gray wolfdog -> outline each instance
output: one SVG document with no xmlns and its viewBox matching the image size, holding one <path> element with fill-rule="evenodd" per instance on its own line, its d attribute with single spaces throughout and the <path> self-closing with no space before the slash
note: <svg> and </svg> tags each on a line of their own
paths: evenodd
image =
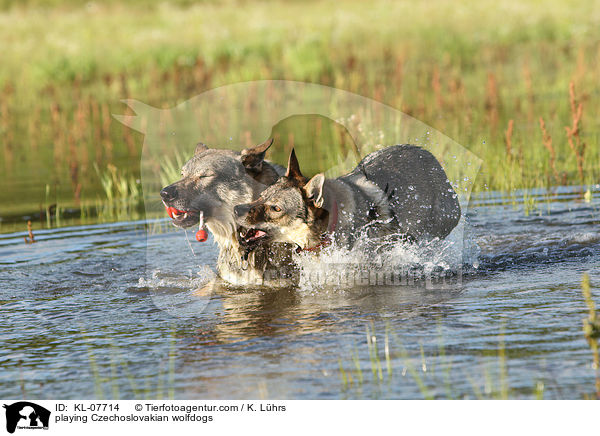
<svg viewBox="0 0 600 436">
<path fill-rule="evenodd" d="M 234 209 L 237 224 L 243 229 L 237 234 L 241 245 L 254 249 L 266 243 L 283 242 L 296 244 L 300 250 L 314 250 L 331 243 L 332 236 L 340 246 L 351 247 L 359 236 L 366 233 L 369 238 L 390 235 L 399 235 L 410 240 L 416 240 L 446 237 L 459 222 L 461 211 L 457 196 L 440 164 L 431 153 L 419 147 L 408 145 L 396 145 L 367 155 L 352 172 L 336 179 L 326 179 L 322 172 L 309 179 L 302 175 L 294 150 L 290 154 L 286 175 L 265 189 L 256 201 L 238 205 Z"/>
<path fill-rule="evenodd" d="M 220 149 L 212 149 L 203 144 L 197 144 L 194 155 L 182 168 L 182 179 L 162 189 L 160 193 L 163 202 L 176 226 L 186 228 L 198 225 L 201 215 L 219 247 L 217 266 L 220 277 L 230 283 L 239 285 L 258 284 L 269 284 L 264 281 L 265 271 L 271 269 L 280 271 L 283 265 L 291 263 L 287 257 L 291 250 L 279 244 L 263 245 L 258 249 L 249 253 L 238 243 L 233 211 L 235 205 L 252 201 L 269 185 L 275 182 L 286 171 L 283 167 L 264 161 L 265 153 L 272 143 L 272 139 L 258 146 L 238 152 Z"/>
</svg>

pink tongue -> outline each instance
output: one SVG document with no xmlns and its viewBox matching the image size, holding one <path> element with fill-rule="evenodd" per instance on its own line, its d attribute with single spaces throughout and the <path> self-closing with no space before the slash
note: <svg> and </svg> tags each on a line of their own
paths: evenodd
<svg viewBox="0 0 600 436">
<path fill-rule="evenodd" d="M 265 231 L 257 230 L 254 236 L 254 238 L 256 238 L 264 236 L 267 233 L 263 232 Z"/>
</svg>

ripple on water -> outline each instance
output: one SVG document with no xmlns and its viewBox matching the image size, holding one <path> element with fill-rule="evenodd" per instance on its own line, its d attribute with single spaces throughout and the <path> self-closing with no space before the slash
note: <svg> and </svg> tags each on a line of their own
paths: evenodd
<svg viewBox="0 0 600 436">
<path fill-rule="evenodd" d="M 359 250 L 327 249 L 318 263 L 310 256 L 298 256 L 303 279 L 299 289 L 218 289 L 206 296 L 194 292 L 213 277 L 216 248 L 210 244 L 194 245 L 193 255 L 182 232 L 143 236 L 139 223 L 123 223 L 40 231 L 38 244 L 24 245 L 21 233 L 0 236 L 0 337 L 4 346 L 0 351 L 0 390 L 8 396 L 21 397 L 20 379 L 31 396 L 73 398 L 96 396 L 92 361 L 102 377 L 111 380 L 112 365 L 116 365 L 121 398 L 136 397 L 124 369 L 139 386 L 158 386 L 160 374 L 166 375 L 173 355 L 176 373 L 160 381 L 174 385 L 177 398 L 244 398 L 261 396 L 283 398 L 422 398 L 423 394 L 405 368 L 411 362 L 436 398 L 445 396 L 445 388 L 439 377 L 447 367 L 454 397 L 475 397 L 473 383 L 484 393 L 487 376 L 497 387 L 500 367 L 499 352 L 503 349 L 508 365 L 507 382 L 516 396 L 531 397 L 537 381 L 545 382 L 547 398 L 580 398 L 594 386 L 590 352 L 581 333 L 581 320 L 587 311 L 580 290 L 581 273 L 590 272 L 593 285 L 600 282 L 599 200 L 586 204 L 570 200 L 567 192 L 560 200 L 547 206 L 541 216 L 524 217 L 522 211 L 490 201 L 468 212 L 470 224 L 454 232 L 448 240 L 419 245 L 389 244 L 370 256 Z M 429 289 L 421 280 L 405 286 L 347 286 L 340 281 L 322 287 L 310 274 L 341 274 L 366 265 L 389 273 L 414 268 L 418 271 L 455 271 L 466 266 L 462 279 L 449 289 Z M 368 378 L 360 387 L 343 388 L 339 374 L 340 361 L 347 371 L 354 368 L 356 356 L 365 375 L 370 371 L 371 357 L 367 343 L 366 328 L 382 345 L 387 331 L 392 358 L 393 380 L 382 385 Z M 148 249 L 165 267 L 148 268 Z M 597 286 L 592 289 L 596 301 L 600 300 Z M 383 344 L 379 356 L 385 363 Z M 103 394 L 110 396 L 110 382 Z"/>
</svg>

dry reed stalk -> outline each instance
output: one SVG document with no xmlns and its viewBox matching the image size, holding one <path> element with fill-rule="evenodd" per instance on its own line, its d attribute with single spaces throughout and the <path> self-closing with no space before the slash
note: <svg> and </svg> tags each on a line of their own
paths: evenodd
<svg viewBox="0 0 600 436">
<path fill-rule="evenodd" d="M 61 117 L 61 109 L 58 103 L 52 103 L 50 107 L 51 118 L 53 129 L 54 136 L 55 140 L 55 143 L 61 143 L 63 139 L 62 130 L 60 125 Z"/>
<path fill-rule="evenodd" d="M 77 156 L 76 140 L 75 139 L 74 134 L 70 134 L 68 138 L 69 146 L 69 152 L 70 156 L 69 163 L 70 176 L 74 194 L 74 199 L 76 204 L 80 203 L 81 182 L 79 180 L 79 164 Z"/>
<path fill-rule="evenodd" d="M 452 97 L 453 101 L 463 102 L 465 96 L 464 87 L 460 78 L 454 76 L 449 82 L 449 92 Z"/>
<path fill-rule="evenodd" d="M 74 78 L 72 83 L 73 99 L 75 101 L 79 100 L 81 95 L 81 75 L 77 74 Z"/>
<path fill-rule="evenodd" d="M 110 137 L 110 130 L 111 122 L 112 118 L 110 114 L 109 107 L 107 103 L 103 103 L 101 107 L 102 123 L 102 135 L 104 144 L 105 154 L 107 161 L 112 161 L 113 149 L 113 144 Z M 111 80 L 109 75 L 107 80 Z"/>
<path fill-rule="evenodd" d="M 91 116 L 92 138 L 93 143 L 95 152 L 95 162 L 100 164 L 102 157 L 102 147 L 100 147 L 102 133 L 101 132 L 101 126 L 100 109 L 97 100 L 91 99 L 90 103 L 91 107 Z"/>
<path fill-rule="evenodd" d="M 425 119 L 426 115 L 426 106 L 425 102 L 426 98 L 426 93 L 424 89 L 420 86 L 419 87 L 417 94 L 417 101 L 416 114 L 417 112 L 416 118 L 423 119 Z"/>
<path fill-rule="evenodd" d="M 466 102 L 465 89 L 460 77 L 453 77 L 449 82 L 449 86 L 450 100 L 454 106 L 454 110 L 458 110 L 464 118 L 464 124 L 470 126 L 472 123 L 472 106 L 464 103 Z"/>
<path fill-rule="evenodd" d="M 245 144 L 246 148 L 248 148 L 252 146 L 252 133 L 249 131 L 245 131 L 243 134 L 243 141 Z"/>
<path fill-rule="evenodd" d="M 80 100 L 77 105 L 75 114 L 74 127 L 73 131 L 75 135 L 77 141 L 81 141 L 83 139 L 86 125 L 86 113 L 83 101 Z"/>
<path fill-rule="evenodd" d="M 534 106 L 535 98 L 533 90 L 533 83 L 532 78 L 531 71 L 528 64 L 526 63 L 523 68 L 523 73 L 528 103 L 527 115 L 530 122 L 533 120 L 534 114 L 533 110 Z"/>
<path fill-rule="evenodd" d="M 173 69 L 173 81 L 175 90 L 179 90 L 181 82 L 182 82 L 181 77 L 181 71 L 178 65 L 176 64 L 175 64 L 172 69 Z"/>
<path fill-rule="evenodd" d="M 577 164 L 578 172 L 582 188 L 582 190 L 585 181 L 584 174 L 584 167 L 586 144 L 580 140 L 580 124 L 582 116 L 583 107 L 582 103 L 577 103 L 575 95 L 574 82 L 571 80 L 569 87 L 570 106 L 571 108 L 572 122 L 571 126 L 565 126 L 566 133 L 569 146 L 575 155 Z"/>
<path fill-rule="evenodd" d="M 91 116 L 91 121 L 93 128 L 93 137 L 95 141 L 99 142 L 101 137 L 100 122 L 100 110 L 99 105 L 97 100 L 93 98 L 90 98 Z"/>
<path fill-rule="evenodd" d="M 198 57 L 194 66 L 193 71 L 193 75 L 194 81 L 197 87 L 198 87 L 202 86 L 205 82 L 206 77 L 205 72 L 205 66 L 204 62 L 202 58 Z"/>
<path fill-rule="evenodd" d="M 513 161 L 512 160 L 512 137 L 514 125 L 514 120 L 510 119 L 508 123 L 508 126 L 506 131 L 505 132 L 505 136 L 506 154 L 509 162 Z"/>
<path fill-rule="evenodd" d="M 384 87 L 382 84 L 378 84 L 375 86 L 374 93 L 374 99 L 379 102 L 381 102 L 383 99 L 384 91 Z"/>
<path fill-rule="evenodd" d="M 34 110 L 33 115 L 29 120 L 29 138 L 31 146 L 33 151 L 37 151 L 39 143 L 38 142 L 38 138 L 40 135 L 42 123 L 40 122 L 41 116 L 41 106 L 36 106 Z"/>
<path fill-rule="evenodd" d="M 64 132 L 68 129 L 63 128 L 63 115 L 61 107 L 58 103 L 52 103 L 50 106 L 50 113 L 54 140 L 52 144 L 54 161 L 57 168 L 62 166 L 67 156 L 65 152 L 66 140 Z"/>
<path fill-rule="evenodd" d="M 7 172 L 11 172 L 13 168 L 14 156 L 14 152 L 12 144 L 12 139 L 10 133 L 10 127 L 8 103 L 5 99 L 0 106 L 0 133 L 2 133 L 3 154 L 5 163 L 5 169 Z"/>
<path fill-rule="evenodd" d="M 488 113 L 488 116 L 493 128 L 497 127 L 498 121 L 498 106 L 499 102 L 498 89 L 497 82 L 494 74 L 490 72 L 487 77 L 486 98 L 485 106 Z"/>
<path fill-rule="evenodd" d="M 24 240 L 26 244 L 32 244 L 36 242 L 34 236 L 32 228 L 32 224 L 30 220 L 28 220 L 27 223 L 28 237 L 24 237 Z"/>
<path fill-rule="evenodd" d="M 2 129 L 4 131 L 8 129 L 9 119 L 9 115 L 8 102 L 4 99 L 0 107 L 0 126 Z"/>
<path fill-rule="evenodd" d="M 439 70 L 437 66 L 435 66 L 433 72 L 431 85 L 435 95 L 436 103 L 439 109 L 442 109 L 444 105 L 444 101 L 442 95 L 442 87 L 440 77 Z"/>
<path fill-rule="evenodd" d="M 134 155 L 135 157 L 137 153 L 135 145 L 135 141 L 132 132 L 131 128 L 124 126 L 124 131 L 125 141 L 128 148 L 129 155 L 133 157 Z"/>
<path fill-rule="evenodd" d="M 82 104 L 82 110 L 81 119 L 79 120 L 80 128 L 79 151 L 79 157 L 78 161 L 81 167 L 81 173 L 86 175 L 89 165 L 89 147 L 88 147 L 90 140 L 89 136 L 90 130 L 90 126 L 88 120 L 90 116 L 89 108 L 89 104 Z"/>
<path fill-rule="evenodd" d="M 14 147 L 17 144 L 14 140 L 14 133 L 18 125 L 17 117 L 13 116 L 11 120 L 10 111 L 7 106 L 6 110 L 4 113 L 4 121 L 6 124 L 4 131 L 3 137 L 2 139 L 12 154 Z"/>
<path fill-rule="evenodd" d="M 120 85 L 120 94 L 124 96 L 126 96 L 130 95 L 128 88 L 127 78 L 124 72 L 119 75 Z"/>
<path fill-rule="evenodd" d="M 352 54 L 350 54 L 346 59 L 346 69 L 347 71 L 351 71 L 355 69 L 357 61 L 356 57 Z"/>
<path fill-rule="evenodd" d="M 395 84 L 396 88 L 398 91 L 398 93 L 401 93 L 404 75 L 403 76 L 404 66 L 404 57 L 405 56 L 401 55 L 397 58 L 394 74 Z"/>
<path fill-rule="evenodd" d="M 75 141 L 72 135 L 69 135 L 69 148 L 71 155 L 69 166 L 69 174 L 71 177 L 71 185 L 73 188 L 73 197 L 76 204 L 80 204 L 79 203 L 81 192 L 81 183 L 79 180 L 79 163 L 77 160 L 77 152 L 75 148 Z"/>
<path fill-rule="evenodd" d="M 111 118 L 108 105 L 107 103 L 103 103 L 102 106 L 101 113 L 102 111 L 102 135 L 104 139 L 109 139 L 110 137 L 110 132 Z"/>
<path fill-rule="evenodd" d="M 556 182 L 559 182 L 559 175 L 555 165 L 556 159 L 556 155 L 555 150 L 552 143 L 552 138 L 548 132 L 546 128 L 545 123 L 541 116 L 539 119 L 540 128 L 542 132 L 542 141 L 543 145 L 548 151 L 550 155 L 549 159 L 549 163 L 553 173 Z"/>
</svg>

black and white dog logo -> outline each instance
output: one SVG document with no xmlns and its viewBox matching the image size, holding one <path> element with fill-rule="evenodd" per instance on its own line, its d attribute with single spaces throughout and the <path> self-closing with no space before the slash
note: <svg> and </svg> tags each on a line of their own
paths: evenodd
<svg viewBox="0 0 600 436">
<path fill-rule="evenodd" d="M 9 433 L 14 433 L 17 428 L 22 429 L 48 429 L 49 421 L 51 412 L 45 408 L 30 402 L 22 401 L 7 405 L 2 406 L 6 409 L 6 428 Z"/>
</svg>

